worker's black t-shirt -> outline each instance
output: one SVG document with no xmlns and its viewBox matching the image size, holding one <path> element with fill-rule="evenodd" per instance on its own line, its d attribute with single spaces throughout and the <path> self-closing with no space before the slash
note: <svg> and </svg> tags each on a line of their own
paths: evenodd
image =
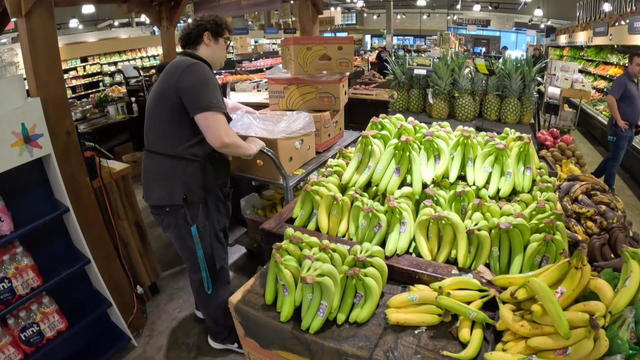
<svg viewBox="0 0 640 360">
<path fill-rule="evenodd" d="M 209 64 L 201 57 L 193 53 L 183 53 L 167 66 L 152 89 L 146 105 L 145 132 L 145 154 L 143 162 L 143 193 L 145 201 L 150 205 L 176 205 L 182 203 L 185 195 L 192 201 L 202 201 L 205 194 L 204 185 L 227 184 L 229 179 L 229 162 L 227 157 L 217 152 L 209 145 L 194 119 L 196 115 L 206 112 L 215 112 L 226 113 L 226 106 L 218 83 Z"/>
</svg>

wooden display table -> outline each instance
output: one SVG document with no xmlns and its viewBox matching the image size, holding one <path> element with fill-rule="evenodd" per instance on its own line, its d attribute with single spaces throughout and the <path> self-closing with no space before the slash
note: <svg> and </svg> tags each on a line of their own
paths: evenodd
<svg viewBox="0 0 640 360">
<path fill-rule="evenodd" d="M 334 321 L 327 321 L 321 330 L 313 335 L 300 330 L 300 312 L 299 308 L 288 323 L 281 323 L 274 305 L 270 306 L 264 305 L 264 283 L 267 270 L 263 269 L 252 278 L 229 299 L 229 304 L 236 328 L 247 359 L 258 360 L 311 359 L 372 359 L 379 360 L 448 359 L 440 351 L 460 352 L 464 348 L 449 331 L 455 325 L 455 321 L 425 328 L 392 326 L 387 324 L 384 313 L 388 299 L 395 294 L 406 291 L 403 286 L 396 284 L 387 284 L 375 314 L 367 323 L 359 325 L 350 324 L 336 325 Z M 483 351 L 489 351 L 490 344 L 485 342 Z M 487 338 L 492 338 L 490 331 Z"/>
</svg>

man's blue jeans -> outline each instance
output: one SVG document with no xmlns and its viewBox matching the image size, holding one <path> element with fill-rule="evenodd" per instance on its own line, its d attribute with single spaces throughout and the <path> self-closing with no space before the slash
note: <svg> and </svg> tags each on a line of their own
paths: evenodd
<svg viewBox="0 0 640 360">
<path fill-rule="evenodd" d="M 634 130 L 632 129 L 623 130 L 615 126 L 615 138 L 614 142 L 610 143 L 610 148 L 609 152 L 592 174 L 597 178 L 604 176 L 604 181 L 613 192 L 615 189 L 616 173 L 625 155 L 627 150 L 631 145 L 634 139 Z"/>
</svg>

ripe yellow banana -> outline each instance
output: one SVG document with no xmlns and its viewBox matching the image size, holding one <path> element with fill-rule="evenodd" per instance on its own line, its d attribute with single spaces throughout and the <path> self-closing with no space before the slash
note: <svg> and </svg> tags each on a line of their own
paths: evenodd
<svg viewBox="0 0 640 360">
<path fill-rule="evenodd" d="M 619 281 L 622 285 L 620 289 L 616 294 L 609 308 L 609 312 L 614 315 L 622 311 L 631 301 L 638 291 L 640 284 L 640 264 L 631 257 L 627 251 L 623 253 L 624 259 L 629 268 L 628 276 L 624 278 L 621 276 Z"/>
<path fill-rule="evenodd" d="M 452 313 L 462 316 L 466 317 L 477 322 L 487 323 L 493 325 L 496 323 L 484 313 L 480 310 L 475 309 L 463 303 L 453 299 L 446 296 L 436 296 L 436 304 L 440 307 Z"/>
<path fill-rule="evenodd" d="M 491 280 L 494 285 L 504 288 L 508 288 L 514 286 L 519 286 L 525 283 L 529 278 L 537 276 L 553 268 L 555 264 L 549 264 L 537 270 L 522 274 L 510 274 L 500 275 L 496 276 Z M 564 261 L 569 261 L 565 259 Z"/>
<path fill-rule="evenodd" d="M 567 311 L 571 311 L 582 312 L 589 314 L 593 316 L 597 316 L 601 317 L 605 316 L 607 312 L 607 308 L 605 304 L 599 301 L 586 301 L 579 303 L 575 304 L 567 308 Z"/>
<path fill-rule="evenodd" d="M 412 291 L 402 293 L 396 295 L 389 299 L 387 303 L 387 307 L 393 308 L 397 308 L 402 307 L 419 304 L 427 304 L 436 305 L 436 297 L 439 295 L 431 289 L 430 290 Z"/>
<path fill-rule="evenodd" d="M 466 348 L 462 352 L 458 353 L 453 353 L 446 351 L 441 352 L 443 355 L 451 357 L 456 359 L 467 360 L 475 359 L 479 353 L 482 347 L 484 336 L 484 324 L 477 322 L 474 324 L 472 333 L 470 339 Z"/>
<path fill-rule="evenodd" d="M 456 276 L 437 282 L 430 284 L 431 288 L 437 291 L 444 292 L 446 291 L 462 289 L 467 290 L 487 290 L 487 288 L 485 287 L 476 279 L 464 276 Z"/>
<path fill-rule="evenodd" d="M 400 308 L 389 308 L 385 310 L 385 313 L 420 313 L 436 315 L 443 315 L 443 310 L 434 305 L 424 304 L 422 305 L 413 305 Z"/>
<path fill-rule="evenodd" d="M 591 277 L 588 284 L 588 288 L 592 291 L 597 294 L 601 301 L 608 309 L 611 304 L 615 296 L 614 290 L 608 282 L 600 278 L 596 277 Z"/>
<path fill-rule="evenodd" d="M 546 359 L 578 360 L 582 360 L 590 354 L 594 348 L 594 338 L 593 334 L 588 336 L 575 344 L 571 346 L 563 348 L 558 348 L 554 350 L 550 350 L 538 352 L 537 355 L 539 358 Z"/>
<path fill-rule="evenodd" d="M 466 317 L 460 316 L 457 327 L 458 329 L 457 335 L 459 340 L 464 344 L 468 344 L 471 340 L 472 334 L 473 321 Z M 485 298 L 477 300 L 470 304 L 469 306 L 475 309 L 480 310 L 485 302 L 492 297 L 485 297 Z"/>
<path fill-rule="evenodd" d="M 484 360 L 528 360 L 529 356 L 528 355 L 516 354 L 512 354 L 507 352 L 501 351 L 491 351 L 493 352 L 488 352 L 484 354 Z"/>
<path fill-rule="evenodd" d="M 539 336 L 526 339 L 526 344 L 530 347 L 538 351 L 551 350 L 563 348 L 573 345 L 587 337 L 593 335 L 593 330 L 588 327 L 584 327 L 571 330 L 571 335 L 567 340 L 558 334 Z"/>
<path fill-rule="evenodd" d="M 416 313 L 403 313 L 394 312 L 390 313 L 387 313 L 387 320 L 390 325 L 411 326 L 434 326 L 439 324 L 442 320 L 441 316 L 432 314 Z"/>
<path fill-rule="evenodd" d="M 556 330 L 553 326 L 541 325 L 533 322 L 527 321 L 520 317 L 516 316 L 510 308 L 499 301 L 499 313 L 500 319 L 507 327 L 511 331 L 523 337 L 530 337 L 555 334 Z"/>
<path fill-rule="evenodd" d="M 601 359 L 607 352 L 609 348 L 609 341 L 607 337 L 604 329 L 600 329 L 596 332 L 595 339 L 595 343 L 593 348 L 591 352 L 584 360 L 594 360 Z"/>
</svg>

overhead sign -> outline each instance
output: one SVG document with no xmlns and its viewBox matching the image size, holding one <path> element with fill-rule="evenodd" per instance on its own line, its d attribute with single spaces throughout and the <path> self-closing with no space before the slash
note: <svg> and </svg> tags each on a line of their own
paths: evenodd
<svg viewBox="0 0 640 360">
<path fill-rule="evenodd" d="M 463 18 L 459 17 L 458 19 L 454 21 L 454 25 L 462 26 L 467 25 L 475 25 L 480 26 L 487 27 L 491 25 L 491 19 L 471 18 Z"/>
<path fill-rule="evenodd" d="M 283 32 L 285 33 L 283 34 L 296 34 L 297 32 L 297 28 L 284 28 Z"/>
<path fill-rule="evenodd" d="M 467 31 L 469 32 L 473 32 L 477 31 L 478 28 L 477 25 L 467 25 Z"/>
<path fill-rule="evenodd" d="M 609 32 L 609 23 L 607 22 L 602 22 L 604 23 L 599 23 L 594 26 L 593 27 L 593 37 L 604 37 L 608 36 Z"/>
<path fill-rule="evenodd" d="M 628 26 L 628 34 L 640 34 L 640 16 L 634 16 L 629 19 Z"/>
<path fill-rule="evenodd" d="M 617 0 L 609 1 L 612 7 L 612 11 L 606 12 L 602 9 L 603 2 L 600 0 L 583 0 L 577 2 L 577 23 L 580 24 L 592 22 L 612 15 L 621 15 L 635 12 L 637 8 L 636 0 Z"/>
<path fill-rule="evenodd" d="M 331 16 L 322 16 L 318 17 L 319 26 L 322 27 L 332 27 L 336 25 L 335 17 Z"/>
<path fill-rule="evenodd" d="M 247 27 L 235 27 L 231 30 L 233 31 L 233 35 L 248 35 L 249 33 L 249 28 Z"/>
<path fill-rule="evenodd" d="M 274 35 L 279 34 L 280 30 L 279 28 L 273 27 L 265 27 L 264 30 L 264 34 L 267 35 Z"/>
</svg>

